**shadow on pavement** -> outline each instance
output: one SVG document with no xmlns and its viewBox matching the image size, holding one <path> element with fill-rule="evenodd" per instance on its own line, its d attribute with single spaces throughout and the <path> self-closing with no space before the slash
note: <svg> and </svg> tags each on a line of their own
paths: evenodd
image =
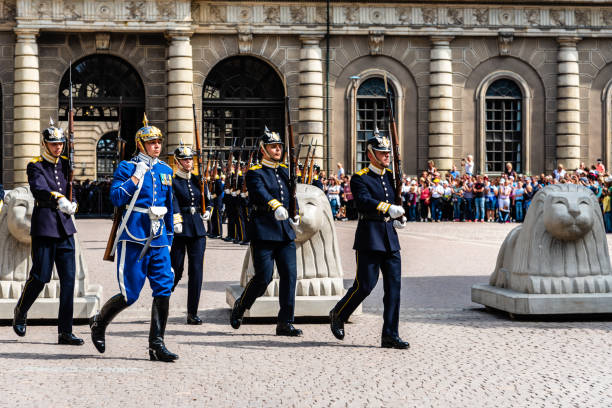
<svg viewBox="0 0 612 408">
<path fill-rule="evenodd" d="M 65 354 L 61 353 L 57 354 L 41 353 L 30 353 L 13 352 L 5 354 L 0 354 L 0 358 L 9 359 L 22 359 L 26 360 L 30 359 L 35 360 L 70 360 L 93 359 L 115 360 L 138 361 L 148 361 L 148 358 L 110 357 L 102 356 L 91 354 Z"/>
<path fill-rule="evenodd" d="M 346 344 L 335 342 L 301 341 L 299 339 L 294 342 L 287 342 L 268 340 L 246 341 L 238 341 L 202 342 L 179 342 L 182 344 L 217 347 L 240 348 L 250 349 L 271 348 L 301 348 L 324 347 L 326 346 L 331 347 L 366 348 L 378 348 L 378 346 Z"/>
</svg>

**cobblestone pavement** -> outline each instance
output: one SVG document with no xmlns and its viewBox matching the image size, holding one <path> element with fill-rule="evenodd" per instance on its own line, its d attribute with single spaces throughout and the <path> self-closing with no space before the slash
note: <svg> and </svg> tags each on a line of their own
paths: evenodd
<svg viewBox="0 0 612 408">
<path fill-rule="evenodd" d="M 203 326 L 185 326 L 186 281 L 181 283 L 173 296 L 171 316 L 166 335 L 167 346 L 181 357 L 173 365 L 147 361 L 148 317 L 151 299 L 147 286 L 138 301 L 109 327 L 106 354 L 98 355 L 89 339 L 88 326 L 75 326 L 75 332 L 87 339 L 83 347 L 56 346 L 55 327 L 31 325 L 25 338 L 16 338 L 10 326 L 0 327 L 0 380 L 4 384 L 0 399 L 0 406 L 98 406 L 329 407 L 612 407 L 612 316 L 512 321 L 505 314 L 488 312 L 470 301 L 470 285 L 486 281 L 493 267 L 499 246 L 512 225 L 437 224 L 412 224 L 400 233 L 403 250 L 402 306 L 400 332 L 412 345 L 409 351 L 379 349 L 382 305 L 382 285 L 365 301 L 363 314 L 352 319 L 343 343 L 332 336 L 326 323 L 309 321 L 296 324 L 305 331 L 300 339 L 276 338 L 273 322 L 249 322 L 235 332 L 228 325 L 229 310 L 225 303 L 224 287 L 238 280 L 245 248 L 215 240 L 208 242 L 200 315 L 204 321 Z M 110 222 L 98 220 L 78 220 L 80 238 L 87 253 L 91 282 L 103 284 L 105 299 L 117 292 L 113 265 L 101 261 Z M 354 257 L 351 249 L 355 223 L 337 223 L 347 288 L 354 277 Z"/>
</svg>

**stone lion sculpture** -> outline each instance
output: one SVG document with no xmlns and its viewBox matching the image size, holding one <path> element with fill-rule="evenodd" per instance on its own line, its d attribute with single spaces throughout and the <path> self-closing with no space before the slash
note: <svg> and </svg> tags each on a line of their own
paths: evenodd
<svg viewBox="0 0 612 408">
<path fill-rule="evenodd" d="M 0 264 L 0 299 L 18 299 L 32 266 L 30 229 L 32 213 L 34 206 L 34 199 L 28 187 L 18 187 L 13 190 L 8 191 L 5 196 L 4 205 L 0 214 Z M 75 235 L 76 257 L 76 270 L 75 297 L 81 297 L 85 295 L 87 269 L 78 239 Z M 52 279 L 46 286 L 40 296 L 46 298 L 59 298 L 59 279 L 54 268 Z"/>
<path fill-rule="evenodd" d="M 612 271 L 602 215 L 596 196 L 588 189 L 582 186 L 571 184 L 549 185 L 536 194 L 532 201 L 524 223 L 511 231 L 502 244 L 494 271 L 490 279 L 490 285 L 530 294 L 554 294 L 605 293 L 612 292 Z"/>
<path fill-rule="evenodd" d="M 297 279 L 296 296 L 340 296 L 344 295 L 343 276 L 339 250 L 332 213 L 328 200 L 323 191 L 313 185 L 297 184 L 297 195 L 301 216 L 301 221 L 296 231 L 296 242 Z M 254 273 L 249 247 L 244 259 L 240 283 L 243 288 Z M 269 285 L 264 296 L 278 296 L 279 288 L 278 274 L 275 269 L 273 281 Z"/>
</svg>

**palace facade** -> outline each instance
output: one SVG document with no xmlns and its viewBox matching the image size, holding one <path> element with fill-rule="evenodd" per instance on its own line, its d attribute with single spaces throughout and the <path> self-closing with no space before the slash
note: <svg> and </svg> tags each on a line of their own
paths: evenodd
<svg viewBox="0 0 612 408">
<path fill-rule="evenodd" d="M 324 169 L 332 169 L 341 161 L 349 172 L 360 169 L 366 161 L 364 143 L 376 125 L 384 133 L 389 128 L 385 110 L 385 77 L 392 96 L 400 139 L 404 172 L 415 175 L 431 158 L 441 170 L 449 168 L 471 153 L 480 172 L 499 173 L 508 161 L 522 174 L 552 170 L 559 162 L 572 169 L 601 157 L 609 168 L 612 164 L 612 6 L 601 0 L 480 1 L 296 2 L 283 1 L 57 0 L 0 0 L 1 169 L 3 181 L 8 187 L 26 183 L 25 167 L 30 159 L 40 153 L 40 132 L 53 116 L 66 128 L 71 79 L 75 114 L 76 178 L 92 179 L 109 177 L 115 167 L 118 131 L 133 151 L 133 136 L 144 114 L 167 135 L 165 153 L 171 153 L 181 140 L 190 144 L 194 141 L 193 103 L 205 150 L 229 150 L 233 144 L 251 144 L 265 126 L 285 133 L 285 96 L 289 96 L 292 124 L 303 142 L 316 145 L 316 156 Z"/>
</svg>

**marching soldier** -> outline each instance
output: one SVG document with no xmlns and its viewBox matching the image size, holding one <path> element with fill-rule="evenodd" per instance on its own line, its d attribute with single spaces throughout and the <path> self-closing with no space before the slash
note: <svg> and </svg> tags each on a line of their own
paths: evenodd
<svg viewBox="0 0 612 408">
<path fill-rule="evenodd" d="M 369 166 L 356 173 L 351 179 L 351 188 L 359 215 L 359 219 L 353 247 L 356 251 L 357 271 L 355 281 L 346 294 L 330 312 L 330 322 L 331 330 L 335 337 L 341 340 L 345 337 L 344 324 L 359 305 L 370 293 L 376 285 L 380 271 L 382 271 L 384 283 L 384 320 L 381 343 L 382 348 L 408 349 L 409 344 L 401 339 L 398 332 L 400 304 L 401 274 L 401 266 L 400 247 L 396 230 L 406 227 L 403 206 L 391 204 L 390 200 L 394 198 L 392 173 L 388 168 L 390 160 L 390 143 L 387 137 L 376 134 L 367 141 L 367 154 L 370 161 Z"/>
<path fill-rule="evenodd" d="M 230 324 L 235 329 L 239 329 L 245 311 L 251 308 L 256 299 L 262 295 L 273 278 L 274 263 L 275 261 L 280 279 L 279 296 L 280 309 L 276 329 L 276 335 L 296 337 L 302 335 L 302 330 L 293 327 L 295 301 L 296 275 L 296 262 L 295 229 L 299 223 L 299 217 L 295 220 L 289 218 L 287 209 L 289 205 L 289 173 L 286 165 L 281 163 L 283 148 L 283 144 L 278 133 L 266 129 L 259 144 L 263 157 L 260 164 L 252 166 L 246 174 L 246 182 L 249 200 L 249 222 L 247 227 L 251 241 L 251 253 L 255 273 L 246 286 L 242 295 L 236 300 L 230 316 Z"/>
<path fill-rule="evenodd" d="M 170 362 L 178 359 L 178 355 L 171 352 L 164 345 L 164 334 L 168 316 L 169 300 L 174 281 L 174 274 L 171 266 L 170 249 L 174 232 L 182 233 L 182 221 L 180 213 L 173 211 L 172 168 L 159 159 L 162 147 L 163 135 L 157 127 L 149 126 L 145 115 L 144 125 L 136 134 L 135 138 L 139 153 L 129 161 L 122 161 L 115 172 L 111 186 L 110 197 L 115 207 L 127 206 L 122 215 L 122 221 L 116 237 L 117 253 L 117 275 L 120 292 L 108 300 L 99 313 L 90 319 L 91 335 L 92 341 L 99 352 L 105 353 L 105 329 L 116 315 L 136 301 L 147 277 L 153 292 L 153 299 L 149 337 L 149 355 L 151 360 Z"/>
<path fill-rule="evenodd" d="M 204 225 L 210 218 L 212 211 L 208 190 L 205 185 L 205 206 L 204 213 L 202 213 L 201 187 L 197 176 L 192 173 L 194 152 L 189 146 L 183 146 L 182 143 L 174 152 L 177 165 L 173 186 L 175 198 L 175 203 L 180 209 L 183 227 L 181 233 L 176 233 L 172 244 L 171 253 L 172 267 L 175 273 L 173 291 L 182 277 L 184 268 L 185 252 L 188 256 L 188 287 L 187 310 L 187 324 L 200 325 L 202 321 L 197 314 L 203 279 L 203 261 L 206 244 L 206 229 Z"/>
<path fill-rule="evenodd" d="M 58 344 L 73 345 L 83 345 L 83 340 L 72 334 L 73 312 L 73 302 L 76 264 L 74 235 L 76 230 L 71 216 L 76 212 L 77 204 L 68 200 L 65 195 L 68 189 L 70 167 L 68 158 L 61 156 L 66 140 L 63 131 L 51 121 L 49 127 L 43 131 L 43 152 L 41 156 L 32 159 L 27 166 L 27 173 L 30 189 L 35 199 L 31 222 L 32 254 L 33 265 L 20 297 L 14 310 L 13 329 L 17 335 L 23 337 L 26 333 L 27 312 L 43 289 L 45 284 L 51 280 L 54 263 L 57 268 L 60 281 L 60 299 L 58 319 Z"/>
<path fill-rule="evenodd" d="M 225 185 L 224 196 L 225 212 L 227 219 L 227 236 L 223 240 L 227 242 L 233 242 L 236 238 L 236 227 L 235 204 L 235 195 L 233 191 L 234 177 L 235 177 L 234 162 L 232 162 L 230 174 L 226 175 L 226 180 Z M 227 160 L 231 160 L 231 158 Z"/>
<path fill-rule="evenodd" d="M 5 198 L 5 192 L 3 188 L 3 186 L 1 182 L 1 174 L 0 176 L 0 212 L 2 211 L 4 196 Z"/>
</svg>

